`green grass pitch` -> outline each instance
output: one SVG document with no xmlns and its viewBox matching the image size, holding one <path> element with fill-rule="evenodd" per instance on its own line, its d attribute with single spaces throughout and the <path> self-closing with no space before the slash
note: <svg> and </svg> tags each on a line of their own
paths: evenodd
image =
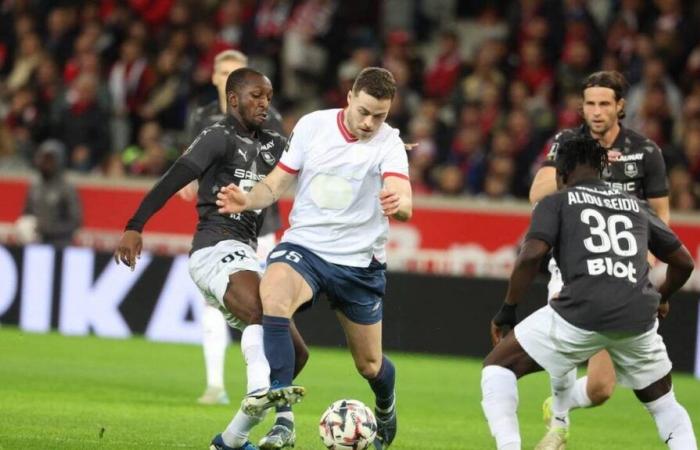
<svg viewBox="0 0 700 450">
<path fill-rule="evenodd" d="M 199 406 L 194 401 L 203 389 L 204 371 L 200 346 L 150 343 L 140 338 L 121 340 L 28 334 L 6 327 L 0 329 L 0 449 L 206 449 L 212 436 L 224 428 L 234 411 L 234 406 Z M 399 433 L 393 449 L 490 449 L 494 447 L 480 408 L 480 362 L 473 359 L 392 353 L 398 371 Z M 372 394 L 365 382 L 355 373 L 349 353 L 344 349 L 313 348 L 308 366 L 297 381 L 308 388 L 308 397 L 295 408 L 298 435 L 297 450 L 322 449 L 317 430 L 318 418 L 332 401 L 342 398 L 356 398 L 372 405 Z M 600 408 L 576 411 L 572 415 L 573 425 L 569 449 L 663 449 L 651 419 L 629 390 L 619 388 L 611 402 Z M 549 389 L 546 377 L 538 373 L 521 380 L 519 413 L 524 448 L 533 448 L 544 430 L 541 420 L 540 406 Z M 676 394 L 698 426 L 700 419 L 700 382 L 686 375 L 675 375 Z M 234 405 L 244 389 L 242 358 L 236 344 L 229 349 L 226 370 L 227 386 Z M 271 421 L 271 416 L 252 433 L 255 441 L 266 431 Z"/>
</svg>

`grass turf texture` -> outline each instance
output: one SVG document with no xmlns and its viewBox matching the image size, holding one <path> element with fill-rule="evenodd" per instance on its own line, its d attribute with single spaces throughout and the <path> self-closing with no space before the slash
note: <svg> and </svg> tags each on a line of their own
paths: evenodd
<svg viewBox="0 0 700 450">
<path fill-rule="evenodd" d="M 90 337 L 66 337 L 55 334 L 41 335 L 23 333 L 14 328 L 0 328 L 0 449 L 161 449 L 178 448 L 207 449 L 211 437 L 226 426 L 244 389 L 242 360 L 237 344 L 229 348 L 226 370 L 227 387 L 233 406 L 199 406 L 194 401 L 204 388 L 204 371 L 200 346 L 150 343 L 142 339 L 113 340 Z M 392 449 L 494 449 L 480 406 L 480 361 L 467 359 L 393 353 L 398 375 L 399 435 Z M 308 396 L 295 410 L 297 421 L 297 450 L 322 449 L 317 430 L 319 416 L 332 401 L 342 398 L 357 398 L 372 406 L 373 398 L 368 386 L 355 372 L 349 353 L 344 349 L 312 348 L 310 362 L 298 381 L 308 388 Z M 569 449 L 664 449 L 650 417 L 628 389 L 619 388 L 611 401 L 602 408 L 575 411 Z M 546 376 L 536 374 L 519 381 L 520 401 L 519 414 L 524 448 L 533 448 L 543 433 L 540 405 L 549 390 Z M 674 377 L 677 396 L 697 423 L 700 418 L 700 383 L 685 374 Z M 256 442 L 267 430 L 273 418 L 270 414 L 265 423 L 255 429 L 252 436 Z"/>
</svg>

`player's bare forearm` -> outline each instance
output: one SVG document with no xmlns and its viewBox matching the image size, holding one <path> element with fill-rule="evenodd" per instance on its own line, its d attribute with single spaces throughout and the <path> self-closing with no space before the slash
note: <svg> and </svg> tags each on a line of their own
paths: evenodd
<svg viewBox="0 0 700 450">
<path fill-rule="evenodd" d="M 691 275 L 694 268 L 694 262 L 692 257 L 685 246 L 681 246 L 676 250 L 668 255 L 660 259 L 668 264 L 665 280 L 658 289 L 661 295 L 661 302 L 664 303 L 668 301 L 670 297 L 682 287 Z"/>
<path fill-rule="evenodd" d="M 408 196 L 400 196 L 399 207 L 398 211 L 391 216 L 395 219 L 404 222 L 409 220 L 412 216 L 412 199 Z"/>
<path fill-rule="evenodd" d="M 506 304 L 514 305 L 518 303 L 520 299 L 537 275 L 543 257 L 548 253 L 550 246 L 546 243 L 538 239 L 529 239 L 524 244 L 516 260 L 513 271 L 511 275 L 505 301 Z"/>
<path fill-rule="evenodd" d="M 223 214 L 227 214 L 238 213 L 245 210 L 254 210 L 266 208 L 277 201 L 293 182 L 295 175 L 290 174 L 276 167 L 266 178 L 256 184 L 250 192 L 246 193 L 239 187 L 233 184 L 223 187 L 217 195 L 217 199 L 216 203 L 219 208 L 218 211 Z"/>
<path fill-rule="evenodd" d="M 542 166 L 537 172 L 531 186 L 529 193 L 529 199 L 531 204 L 534 204 L 538 202 L 543 198 L 552 193 L 557 191 L 556 176 L 556 168 L 549 166 Z"/>
<path fill-rule="evenodd" d="M 246 209 L 251 210 L 262 209 L 278 201 L 282 194 L 284 194 L 294 181 L 296 176 L 284 171 L 277 166 L 271 173 L 251 190 L 249 194 L 249 204 Z"/>
<path fill-rule="evenodd" d="M 380 193 L 380 204 L 385 215 L 390 216 L 399 221 L 408 221 L 412 216 L 412 192 L 409 180 L 400 177 L 390 176 L 385 179 L 384 187 Z"/>
</svg>

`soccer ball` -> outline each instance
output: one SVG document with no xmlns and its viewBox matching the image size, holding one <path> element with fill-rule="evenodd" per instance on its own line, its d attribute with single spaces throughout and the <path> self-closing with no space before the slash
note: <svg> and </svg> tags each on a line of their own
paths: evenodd
<svg viewBox="0 0 700 450">
<path fill-rule="evenodd" d="M 344 399 L 335 402 L 328 407 L 321 417 L 319 427 L 320 436 L 323 443 L 329 450 L 366 450 L 374 440 L 377 430 L 377 424 L 373 412 L 368 407 L 358 400 Z"/>
</svg>

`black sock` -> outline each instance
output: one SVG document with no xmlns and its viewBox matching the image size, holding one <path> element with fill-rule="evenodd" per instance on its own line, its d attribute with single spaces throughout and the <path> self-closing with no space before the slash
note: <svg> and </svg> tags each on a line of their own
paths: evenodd
<svg viewBox="0 0 700 450">
<path fill-rule="evenodd" d="M 295 356 L 293 344 L 289 328 L 290 326 L 290 320 L 286 318 L 264 315 L 262 323 L 264 334 L 264 340 L 265 354 L 268 360 L 270 367 L 270 379 L 272 387 L 282 387 L 291 385 L 293 377 Z"/>
<path fill-rule="evenodd" d="M 369 384 L 376 396 L 376 405 L 378 410 L 389 412 L 394 403 L 395 372 L 395 368 L 392 362 L 385 356 L 383 356 L 381 367 L 377 375 L 373 378 L 368 380 Z"/>
</svg>

